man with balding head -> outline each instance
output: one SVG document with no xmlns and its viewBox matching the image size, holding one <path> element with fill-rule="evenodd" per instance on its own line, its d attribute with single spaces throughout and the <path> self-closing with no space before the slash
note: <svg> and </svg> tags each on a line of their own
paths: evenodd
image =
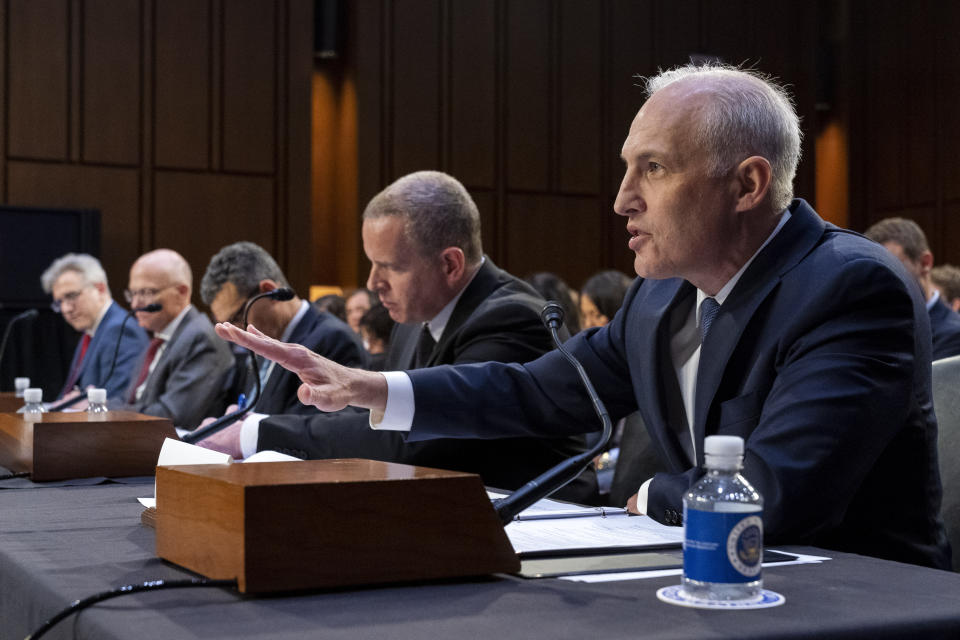
<svg viewBox="0 0 960 640">
<path fill-rule="evenodd" d="M 142 413 L 170 418 L 176 426 L 195 427 L 204 416 L 219 413 L 224 407 L 224 379 L 235 362 L 228 345 L 214 334 L 210 320 L 191 305 L 192 272 L 188 263 L 181 255 L 171 249 L 159 249 L 143 255 L 131 267 L 126 297 L 134 309 L 153 304 L 161 305 L 160 311 L 135 313 L 139 325 L 151 335 L 151 341 L 139 363 L 134 368 L 134 375 L 125 397 L 126 406 L 112 408 L 124 408 Z"/>
</svg>

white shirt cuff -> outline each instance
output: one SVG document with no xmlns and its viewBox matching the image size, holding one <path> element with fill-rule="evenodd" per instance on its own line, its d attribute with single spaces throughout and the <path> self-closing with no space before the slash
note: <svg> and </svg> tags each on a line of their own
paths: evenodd
<svg viewBox="0 0 960 640">
<path fill-rule="evenodd" d="M 640 488 L 637 495 L 637 509 L 641 514 L 646 515 L 648 510 L 648 495 L 649 487 L 652 481 L 652 478 L 645 481 Z"/>
<path fill-rule="evenodd" d="M 370 412 L 370 425 L 372 429 L 398 431 L 410 431 L 414 414 L 414 395 L 412 382 L 407 374 L 401 371 L 381 373 L 387 379 L 388 393 L 385 410 L 382 416 L 378 416 Z"/>
<path fill-rule="evenodd" d="M 259 431 L 259 425 L 261 421 L 269 416 L 265 414 L 261 414 L 250 412 L 244 419 L 241 427 L 240 440 L 240 447 L 244 459 L 249 457 L 256 453 L 258 449 Z"/>
</svg>

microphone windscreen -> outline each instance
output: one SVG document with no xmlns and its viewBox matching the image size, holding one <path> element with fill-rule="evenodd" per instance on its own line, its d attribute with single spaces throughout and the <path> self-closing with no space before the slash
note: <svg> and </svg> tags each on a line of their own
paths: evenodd
<svg viewBox="0 0 960 640">
<path fill-rule="evenodd" d="M 563 323 L 565 314 L 561 305 L 557 301 L 549 300 L 544 306 L 541 311 L 541 319 L 544 325 L 548 327 L 553 327 L 559 329 Z"/>
<path fill-rule="evenodd" d="M 269 295 L 272 299 L 280 301 L 287 301 L 292 299 L 295 295 L 294 291 L 292 289 L 285 287 L 273 290 Z"/>
<path fill-rule="evenodd" d="M 131 310 L 137 312 L 142 312 L 151 313 L 158 312 L 163 309 L 161 303 L 151 303 L 151 304 L 138 308 Z"/>
</svg>

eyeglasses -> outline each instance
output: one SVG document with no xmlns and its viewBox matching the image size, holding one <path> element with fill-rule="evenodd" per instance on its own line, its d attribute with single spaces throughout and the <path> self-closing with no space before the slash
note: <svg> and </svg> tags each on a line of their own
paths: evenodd
<svg viewBox="0 0 960 640">
<path fill-rule="evenodd" d="M 124 297 L 128 303 L 132 303 L 134 299 L 138 298 L 148 300 L 154 299 L 160 292 L 172 287 L 177 286 L 172 284 L 161 288 L 143 288 L 132 291 L 129 289 L 124 290 Z"/>
<path fill-rule="evenodd" d="M 53 300 L 50 306 L 55 313 L 61 313 L 64 304 L 74 305 L 79 297 L 87 287 L 91 286 L 89 284 L 78 290 L 64 294 L 60 299 Z"/>
</svg>

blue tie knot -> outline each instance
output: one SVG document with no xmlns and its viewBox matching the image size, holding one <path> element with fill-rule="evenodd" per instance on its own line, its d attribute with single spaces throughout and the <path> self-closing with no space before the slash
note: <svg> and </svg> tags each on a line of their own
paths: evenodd
<svg viewBox="0 0 960 640">
<path fill-rule="evenodd" d="M 719 311 L 720 305 L 713 297 L 707 297 L 702 301 L 700 308 L 700 327 L 701 343 L 703 343 L 713 321 Z"/>
</svg>

